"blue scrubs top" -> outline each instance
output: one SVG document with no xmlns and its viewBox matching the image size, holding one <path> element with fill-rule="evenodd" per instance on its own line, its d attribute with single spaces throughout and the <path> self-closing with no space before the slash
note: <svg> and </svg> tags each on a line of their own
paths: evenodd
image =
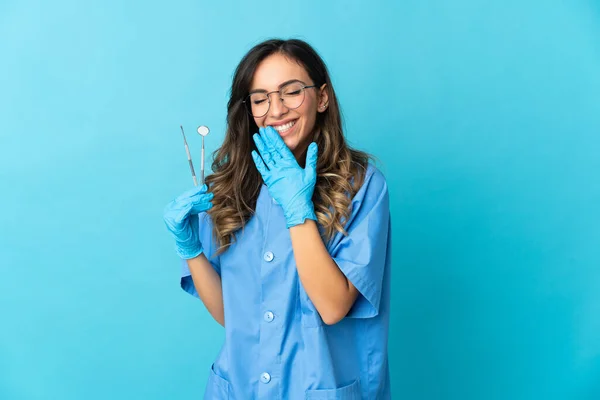
<svg viewBox="0 0 600 400">
<path fill-rule="evenodd" d="M 339 233 L 327 244 L 328 251 L 341 270 L 361 294 L 345 318 L 333 325 L 325 325 L 305 291 L 297 273 L 290 236 L 282 209 L 272 198 L 264 184 L 257 201 L 256 211 L 229 249 L 217 256 L 210 218 L 206 213 L 200 214 L 200 236 L 206 256 L 221 276 L 225 318 L 225 342 L 209 373 L 204 399 L 291 399 L 390 399 L 390 388 L 387 350 L 390 300 L 390 261 L 391 239 L 388 191 L 384 176 L 374 166 L 369 165 L 363 185 L 352 201 L 352 213 L 346 224 L 347 236 Z M 187 292 L 198 297 L 185 261 L 180 285 Z"/>
</svg>

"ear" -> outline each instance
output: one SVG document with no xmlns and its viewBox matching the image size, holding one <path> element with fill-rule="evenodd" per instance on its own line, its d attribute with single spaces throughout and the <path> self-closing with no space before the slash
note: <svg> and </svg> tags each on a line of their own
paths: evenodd
<svg viewBox="0 0 600 400">
<path fill-rule="evenodd" d="M 323 112 L 327 110 L 328 104 L 329 99 L 328 96 L 327 84 L 323 84 L 319 89 L 319 99 L 318 104 L 317 111 L 322 113 Z"/>
</svg>

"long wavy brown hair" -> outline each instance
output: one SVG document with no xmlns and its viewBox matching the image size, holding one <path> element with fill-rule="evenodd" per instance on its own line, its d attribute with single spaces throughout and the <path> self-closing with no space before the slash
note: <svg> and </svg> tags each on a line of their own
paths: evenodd
<svg viewBox="0 0 600 400">
<path fill-rule="evenodd" d="M 212 208 L 208 211 L 213 223 L 213 232 L 219 245 L 218 254 L 224 251 L 233 243 L 236 234 L 254 214 L 257 200 L 263 181 L 251 157 L 251 151 L 256 148 L 251 136 L 259 130 L 254 120 L 249 114 L 243 101 L 248 95 L 254 74 L 260 62 L 272 54 L 279 53 L 303 66 L 314 83 L 319 87 L 325 84 L 328 95 L 328 107 L 324 113 L 317 113 L 313 140 L 318 144 L 317 178 L 313 199 L 316 214 L 322 237 L 326 242 L 338 232 L 346 234 L 344 226 L 350 214 L 351 199 L 362 185 L 370 156 L 366 153 L 350 148 L 343 135 L 341 113 L 326 65 L 316 51 L 306 42 L 296 39 L 285 40 L 271 39 L 254 46 L 243 58 L 237 67 L 233 78 L 228 106 L 226 135 L 222 146 L 213 153 L 212 174 L 206 177 L 206 184 L 214 195 Z"/>
</svg>

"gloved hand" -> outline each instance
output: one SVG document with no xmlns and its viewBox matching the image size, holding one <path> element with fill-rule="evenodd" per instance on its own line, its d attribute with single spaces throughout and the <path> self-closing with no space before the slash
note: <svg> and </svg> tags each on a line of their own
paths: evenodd
<svg viewBox="0 0 600 400">
<path fill-rule="evenodd" d="M 307 219 L 317 220 L 312 200 L 316 179 L 317 144 L 313 142 L 308 147 L 305 169 L 300 167 L 291 151 L 275 129 L 270 127 L 259 129 L 260 134 L 254 134 L 253 138 L 260 153 L 260 157 L 256 151 L 252 151 L 252 156 L 256 166 L 269 190 L 270 194 L 283 208 L 288 228 L 301 224 Z"/>
<path fill-rule="evenodd" d="M 202 253 L 203 249 L 199 237 L 199 220 L 197 214 L 209 210 L 212 206 L 211 201 L 213 197 L 213 193 L 207 193 L 207 185 L 194 188 L 185 192 L 167 205 L 164 210 L 164 220 L 169 231 L 175 240 L 177 254 L 184 259 L 190 259 L 195 257 Z"/>
</svg>

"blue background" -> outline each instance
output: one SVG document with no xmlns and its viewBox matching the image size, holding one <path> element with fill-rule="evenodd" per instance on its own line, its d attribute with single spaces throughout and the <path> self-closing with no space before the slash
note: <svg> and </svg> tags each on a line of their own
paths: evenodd
<svg viewBox="0 0 600 400">
<path fill-rule="evenodd" d="M 0 399 L 150 399 L 201 398 L 211 362 L 222 343 L 223 331 L 198 301 L 178 289 L 179 263 L 161 217 L 164 204 L 192 185 L 178 126 L 183 124 L 199 170 L 200 137 L 193 130 L 202 123 L 212 128 L 206 147 L 211 153 L 223 140 L 229 86 L 235 66 L 252 45 L 273 36 L 303 38 L 315 46 L 327 62 L 344 112 L 349 142 L 376 155 L 390 187 L 394 237 L 393 292 L 390 357 L 394 399 L 599 399 L 600 393 L 600 1 L 416 1 L 359 2 L 347 1 L 246 2 L 150 1 L 0 1 Z"/>
</svg>

